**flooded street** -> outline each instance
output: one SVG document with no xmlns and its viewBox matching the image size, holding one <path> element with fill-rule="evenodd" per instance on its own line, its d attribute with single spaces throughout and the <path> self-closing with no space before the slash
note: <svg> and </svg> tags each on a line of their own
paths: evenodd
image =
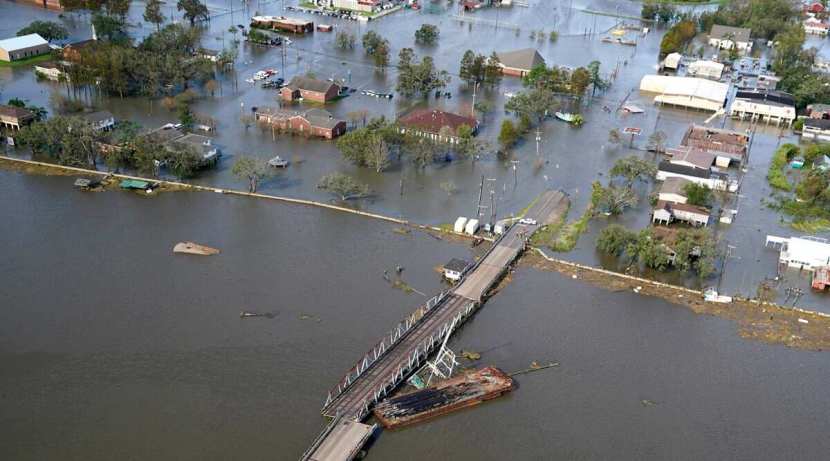
<svg viewBox="0 0 830 461">
<path fill-rule="evenodd" d="M 441 287 L 435 268 L 451 257 L 471 257 L 468 246 L 442 242 L 421 233 L 397 234 L 391 225 L 333 212 L 204 193 L 172 193 L 153 198 L 118 192 L 82 194 L 71 190 L 71 178 L 30 176 L 0 172 L 2 224 L 0 339 L 2 426 L 0 458 L 20 460 L 61 459 L 296 459 L 324 424 L 318 412 L 328 389 L 348 366 L 424 298 L 389 287 L 381 274 L 402 263 L 406 282 L 427 294 Z M 558 361 L 560 367 L 517 378 L 520 387 L 506 398 L 399 432 L 383 432 L 370 451 L 370 459 L 547 459 L 551 457 L 590 459 L 782 459 L 821 459 L 828 450 L 829 402 L 824 391 L 830 373 L 824 353 L 799 351 L 739 339 L 731 322 L 694 314 L 681 307 L 631 293 L 614 293 L 552 274 L 524 268 L 453 337 L 451 348 L 482 351 L 482 362 L 511 371 L 526 368 L 531 361 Z M 217 247 L 223 253 L 205 258 L 171 254 L 172 244 L 188 238 Z M 274 313 L 274 318 L 239 319 L 240 310 Z"/>
</svg>

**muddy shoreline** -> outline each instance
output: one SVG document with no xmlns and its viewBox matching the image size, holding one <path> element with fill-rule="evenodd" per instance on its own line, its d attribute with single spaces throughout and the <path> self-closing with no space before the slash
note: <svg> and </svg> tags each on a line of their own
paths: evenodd
<svg viewBox="0 0 830 461">
<path fill-rule="evenodd" d="M 536 251 L 531 250 L 524 255 L 519 264 L 539 270 L 557 272 L 575 279 L 583 280 L 596 286 L 612 291 L 635 290 L 638 294 L 658 297 L 678 305 L 685 306 L 698 314 L 711 315 L 730 320 L 736 323 L 739 335 L 746 339 L 761 341 L 770 344 L 778 344 L 797 349 L 819 351 L 830 349 L 830 316 L 821 313 L 743 298 L 734 298 L 731 303 L 717 303 L 704 301 L 702 292 L 646 279 L 639 278 L 542 256 Z"/>
</svg>

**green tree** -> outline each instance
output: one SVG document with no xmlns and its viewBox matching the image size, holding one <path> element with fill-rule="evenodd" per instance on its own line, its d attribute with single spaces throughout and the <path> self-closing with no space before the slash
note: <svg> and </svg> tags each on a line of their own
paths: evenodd
<svg viewBox="0 0 830 461">
<path fill-rule="evenodd" d="M 239 156 L 232 167 L 232 175 L 248 181 L 249 189 L 249 193 L 256 193 L 259 182 L 268 176 L 271 171 L 267 162 L 257 158 L 249 156 Z"/>
<path fill-rule="evenodd" d="M 168 152 L 166 156 L 166 164 L 169 171 L 177 177 L 181 179 L 193 177 L 202 165 L 202 154 L 194 147 L 189 147 L 179 150 Z"/>
<path fill-rule="evenodd" d="M 590 85 L 591 83 L 591 73 L 586 69 L 582 67 L 576 69 L 571 73 L 570 84 L 570 92 L 576 96 L 582 96 Z"/>
<path fill-rule="evenodd" d="M 123 20 L 127 15 L 131 4 L 131 0 L 107 0 L 104 5 L 106 11 L 108 15 L 113 16 L 119 17 Z"/>
<path fill-rule="evenodd" d="M 697 32 L 697 25 L 692 20 L 685 20 L 679 22 L 671 27 L 668 32 L 664 35 L 660 45 L 660 56 L 662 57 L 674 52 L 681 52 L 686 46 L 695 36 Z"/>
<path fill-rule="evenodd" d="M 693 205 L 707 207 L 711 205 L 712 197 L 712 191 L 706 186 L 692 182 L 683 187 L 687 197 L 687 203 Z"/>
<path fill-rule="evenodd" d="M 345 159 L 358 166 L 374 169 L 376 172 L 380 173 L 389 167 L 391 163 L 389 157 L 389 146 L 382 131 L 387 129 L 384 121 L 382 126 L 378 128 L 378 123 L 351 131 L 339 138 L 336 144 Z"/>
<path fill-rule="evenodd" d="M 629 156 L 617 160 L 610 171 L 612 177 L 616 176 L 623 177 L 630 187 L 636 180 L 646 180 L 655 176 L 657 172 L 657 168 L 652 162 L 640 158 L 636 156 Z"/>
<path fill-rule="evenodd" d="M 187 104 L 178 104 L 178 117 L 184 131 L 191 131 L 195 122 L 195 118 L 193 112 Z"/>
<path fill-rule="evenodd" d="M 415 32 L 415 42 L 419 44 L 426 45 L 434 45 L 438 40 L 440 32 L 437 26 L 429 24 L 422 24 L 420 28 Z"/>
<path fill-rule="evenodd" d="M 611 224 L 600 232 L 597 242 L 597 249 L 607 254 L 619 257 L 623 254 L 628 246 L 637 240 L 637 234 L 628 230 L 624 227 L 618 224 Z"/>
<path fill-rule="evenodd" d="M 523 115 L 540 123 L 548 114 L 549 112 L 555 110 L 557 106 L 557 101 L 552 93 L 546 90 L 534 88 L 527 91 L 520 92 L 508 100 L 505 105 L 505 110 L 516 113 L 520 116 Z"/>
<path fill-rule="evenodd" d="M 161 0 L 147 0 L 145 5 L 145 9 L 143 15 L 144 20 L 148 22 L 156 25 L 158 31 L 160 30 L 160 26 L 164 21 L 164 16 L 162 12 L 162 6 L 163 4 Z"/>
<path fill-rule="evenodd" d="M 335 42 L 337 47 L 344 50 L 348 49 L 350 50 L 354 48 L 355 44 L 355 36 L 352 34 L 345 31 L 338 31 L 335 38 Z"/>
<path fill-rule="evenodd" d="M 597 91 L 603 91 L 609 87 L 610 83 L 602 78 L 600 74 L 600 67 L 601 63 L 595 60 L 588 64 L 587 69 L 590 74 L 590 83 L 592 87 L 592 96 L 594 96 Z"/>
<path fill-rule="evenodd" d="M 83 118 L 71 116 L 55 116 L 45 121 L 33 123 L 21 129 L 17 138 L 20 144 L 29 146 L 34 154 L 52 159 L 62 165 L 95 168 L 98 155 L 98 142 L 101 138 Z"/>
<path fill-rule="evenodd" d="M 607 213 L 614 215 L 622 214 L 628 208 L 635 207 L 638 201 L 637 196 L 631 188 L 626 186 L 611 186 L 600 188 L 597 198 L 598 210 Z"/>
<path fill-rule="evenodd" d="M 366 197 L 371 193 L 370 189 L 368 185 L 361 183 L 351 176 L 341 173 L 332 173 L 322 177 L 318 183 L 318 188 L 339 197 L 341 201 L 344 201 Z"/>
<path fill-rule="evenodd" d="M 99 39 L 104 39 L 111 42 L 122 43 L 128 42 L 129 39 L 125 30 L 125 24 L 122 18 L 99 13 L 95 13 L 92 18 L 92 23 L 95 28 L 96 34 Z"/>
<path fill-rule="evenodd" d="M 191 27 L 195 26 L 195 21 L 200 20 L 205 21 L 209 20 L 209 12 L 207 6 L 198 0 L 178 0 L 177 5 L 177 11 L 184 11 L 183 17 L 190 22 Z"/>
<path fill-rule="evenodd" d="M 484 75 L 483 84 L 489 87 L 493 87 L 500 84 L 503 76 L 500 61 L 496 52 L 494 51 L 489 58 L 484 58 Z"/>
<path fill-rule="evenodd" d="M 514 145 L 517 141 L 519 137 L 519 134 L 513 122 L 509 119 L 505 119 L 502 123 L 498 137 L 498 141 L 502 148 L 503 149 L 508 149 Z"/>
<path fill-rule="evenodd" d="M 412 49 L 408 48 L 403 48 L 399 55 L 397 91 L 406 97 L 411 97 L 417 94 L 424 96 L 429 95 L 433 90 L 445 87 L 449 81 L 450 77 L 446 71 L 438 70 L 435 67 L 432 58 L 428 56 L 422 58 L 420 63 L 416 63 L 414 54 Z"/>
<path fill-rule="evenodd" d="M 20 36 L 32 34 L 38 34 L 47 41 L 60 40 L 68 37 L 68 31 L 64 26 L 58 23 L 50 21 L 41 21 L 37 20 L 32 22 L 27 26 L 19 30 L 16 35 Z"/>
<path fill-rule="evenodd" d="M 830 185 L 827 174 L 819 170 L 811 170 L 797 185 L 795 190 L 797 198 L 812 203 L 822 200 L 828 196 L 827 192 Z"/>
</svg>

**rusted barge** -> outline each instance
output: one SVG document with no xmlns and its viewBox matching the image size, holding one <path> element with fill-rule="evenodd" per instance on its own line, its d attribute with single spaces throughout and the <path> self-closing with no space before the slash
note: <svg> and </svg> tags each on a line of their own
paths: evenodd
<svg viewBox="0 0 830 461">
<path fill-rule="evenodd" d="M 460 375 L 430 387 L 385 400 L 378 404 L 374 410 L 374 414 L 384 427 L 394 429 L 421 422 L 461 409 L 477 405 L 484 401 L 496 398 L 511 390 L 514 386 L 513 380 L 502 371 L 494 367 L 487 367 L 476 371 L 464 372 Z"/>
</svg>

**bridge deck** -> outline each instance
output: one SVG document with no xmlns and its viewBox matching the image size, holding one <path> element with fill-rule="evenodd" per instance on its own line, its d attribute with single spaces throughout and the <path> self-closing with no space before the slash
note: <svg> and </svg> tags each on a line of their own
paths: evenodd
<svg viewBox="0 0 830 461">
<path fill-rule="evenodd" d="M 462 282 L 449 294 L 419 317 L 416 323 L 377 358 L 359 372 L 337 396 L 330 396 L 322 412 L 325 416 L 358 422 L 367 416 L 369 407 L 397 386 L 440 344 L 453 321 L 462 322 L 479 305 L 486 294 L 521 253 L 526 239 L 541 226 L 562 219 L 568 206 L 567 196 L 563 192 L 546 191 L 524 216 L 537 221 L 535 225 L 517 224 L 498 240 L 495 245 L 465 276 Z M 340 431 L 335 428 L 324 437 L 311 456 L 323 449 L 346 452 L 351 451 L 352 446 L 363 443 L 354 428 Z M 303 459 L 338 459 L 333 457 L 323 458 L 307 457 Z"/>
</svg>

